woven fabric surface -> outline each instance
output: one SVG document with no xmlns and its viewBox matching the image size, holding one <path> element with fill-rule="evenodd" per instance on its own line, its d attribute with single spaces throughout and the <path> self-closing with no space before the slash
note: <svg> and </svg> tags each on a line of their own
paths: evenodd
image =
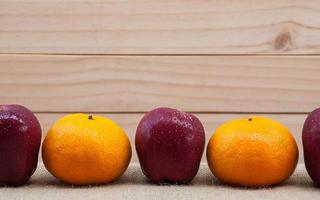
<svg viewBox="0 0 320 200">
<path fill-rule="evenodd" d="M 148 182 L 141 170 L 139 164 L 133 163 L 129 167 L 125 174 L 117 181 L 108 185 L 90 186 L 73 186 L 62 183 L 48 173 L 42 164 L 39 165 L 37 170 L 27 185 L 20 187 L 4 187 L 0 188 L 0 199 L 8 200 L 13 199 L 37 199 L 41 200 L 62 199 L 76 200 L 107 199 L 170 199 L 238 199 L 270 199 L 274 200 L 281 199 L 320 199 L 320 188 L 315 188 L 312 183 L 305 169 L 304 165 L 299 164 L 293 176 L 283 184 L 277 186 L 264 188 L 249 188 L 235 187 L 224 185 L 214 178 L 206 164 L 202 164 L 196 178 L 188 185 L 156 185 Z"/>
</svg>

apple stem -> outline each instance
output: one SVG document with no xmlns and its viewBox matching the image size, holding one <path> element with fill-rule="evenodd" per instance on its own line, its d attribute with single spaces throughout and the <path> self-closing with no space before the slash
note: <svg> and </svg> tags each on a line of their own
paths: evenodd
<svg viewBox="0 0 320 200">
<path fill-rule="evenodd" d="M 93 116 L 91 115 L 89 115 L 88 119 L 91 120 L 93 120 Z"/>
</svg>

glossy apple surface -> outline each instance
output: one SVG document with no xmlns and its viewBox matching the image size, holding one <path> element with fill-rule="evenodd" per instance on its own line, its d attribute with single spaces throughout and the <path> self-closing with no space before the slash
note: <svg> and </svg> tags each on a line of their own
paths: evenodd
<svg viewBox="0 0 320 200">
<path fill-rule="evenodd" d="M 28 109 L 19 105 L 0 105 L 0 185 L 12 185 L 16 186 L 25 184 L 34 172 L 37 166 L 38 156 L 41 140 L 41 128 L 39 122 L 33 113 Z"/>
<path fill-rule="evenodd" d="M 147 113 L 140 122 L 137 128 L 135 141 L 138 157 L 144 174 L 154 183 L 168 183 L 185 184 L 191 181 L 197 173 L 199 167 L 205 144 L 205 133 L 202 125 L 198 118 L 190 114 L 169 108 L 158 108 Z"/>
</svg>

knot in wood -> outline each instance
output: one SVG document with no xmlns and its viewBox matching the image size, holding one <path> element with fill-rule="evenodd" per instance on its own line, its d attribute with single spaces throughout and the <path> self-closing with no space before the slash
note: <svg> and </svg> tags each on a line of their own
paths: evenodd
<svg viewBox="0 0 320 200">
<path fill-rule="evenodd" d="M 275 50 L 284 50 L 288 49 L 292 41 L 292 40 L 291 36 L 289 32 L 284 32 L 286 33 L 283 33 L 278 36 L 277 37 L 274 42 L 274 46 Z"/>
</svg>

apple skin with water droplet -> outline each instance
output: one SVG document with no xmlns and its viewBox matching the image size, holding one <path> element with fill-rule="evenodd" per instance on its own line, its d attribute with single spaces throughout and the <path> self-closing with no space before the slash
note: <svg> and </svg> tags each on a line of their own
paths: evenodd
<svg viewBox="0 0 320 200">
<path fill-rule="evenodd" d="M 19 186 L 26 183 L 37 168 L 39 150 L 41 142 L 41 129 L 39 121 L 33 113 L 28 109 L 20 105 L 16 105 L 0 105 L 0 184 L 3 185 Z"/>
<path fill-rule="evenodd" d="M 157 108 L 145 114 L 137 127 L 135 141 L 136 148 L 139 160 L 143 173 L 148 177 L 151 182 L 159 184 L 173 183 L 176 184 L 187 184 L 194 178 L 198 171 L 205 144 L 205 132 L 202 124 L 198 118 L 190 114 L 169 108 Z"/>
<path fill-rule="evenodd" d="M 318 108 L 311 112 L 306 119 L 304 123 L 302 134 L 302 138 L 304 153 L 304 159 L 306 168 L 310 176 L 315 184 L 319 187 L 320 187 L 320 108 Z"/>
</svg>

